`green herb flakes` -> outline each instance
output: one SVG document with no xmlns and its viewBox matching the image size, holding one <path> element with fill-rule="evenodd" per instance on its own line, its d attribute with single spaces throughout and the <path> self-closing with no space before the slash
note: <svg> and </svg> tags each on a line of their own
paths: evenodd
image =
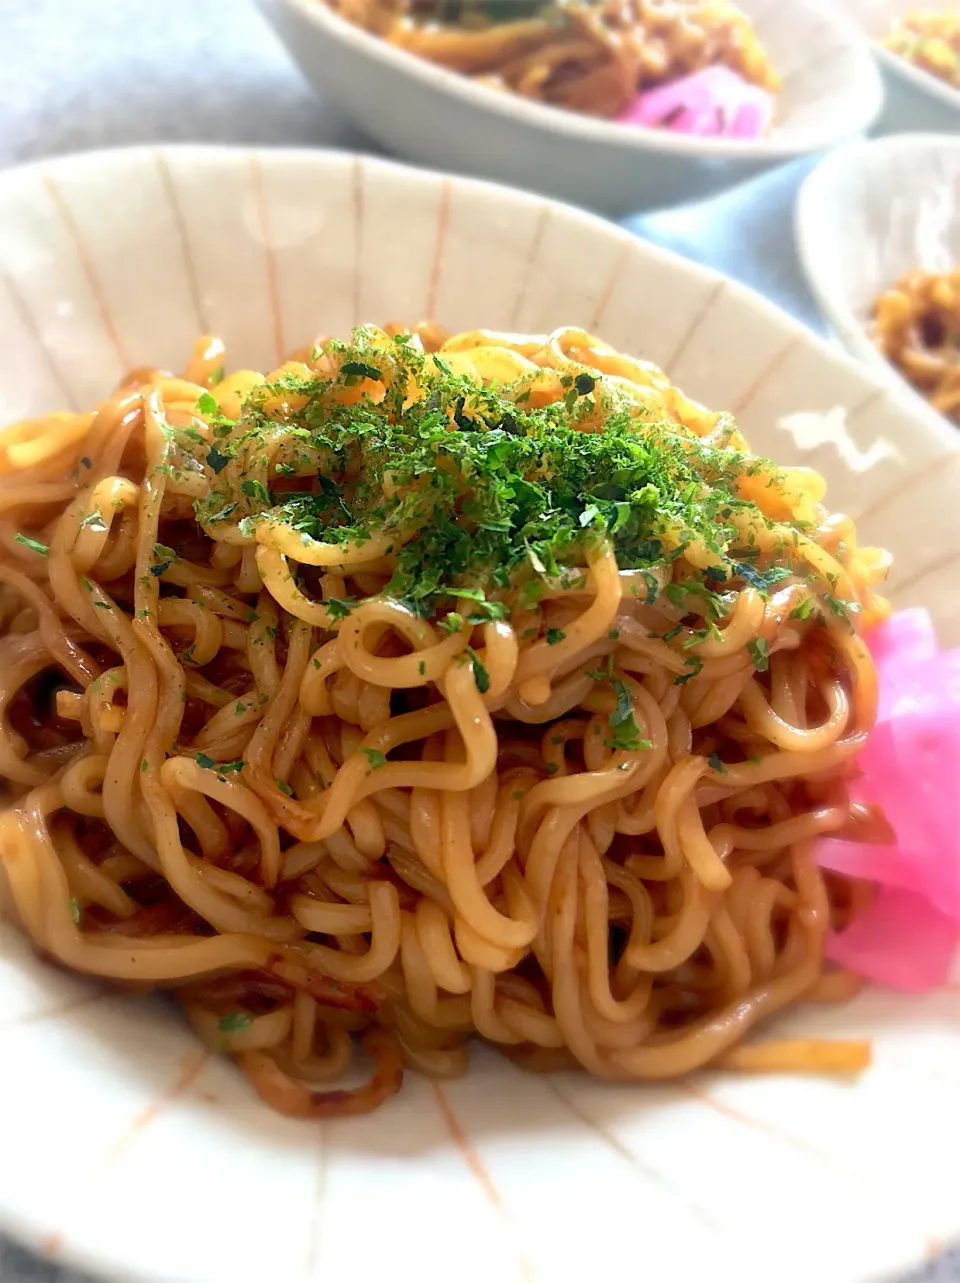
<svg viewBox="0 0 960 1283">
<path fill-rule="evenodd" d="M 244 1012 L 231 1012 L 222 1016 L 218 1021 L 218 1028 L 221 1032 L 228 1033 L 242 1032 L 250 1028 L 253 1023 L 253 1016 Z"/>
<path fill-rule="evenodd" d="M 14 537 L 14 541 L 40 556 L 45 557 L 49 556 L 49 545 L 35 539 L 31 537 L 18 532 Z"/>
<path fill-rule="evenodd" d="M 759 672 L 767 671 L 769 667 L 769 649 L 767 641 L 763 638 L 758 638 L 747 643 L 747 648 L 755 669 Z"/>
<path fill-rule="evenodd" d="M 155 543 L 152 547 L 154 562 L 149 568 L 151 576 L 159 577 L 167 571 L 172 563 L 179 560 L 179 554 L 173 549 L 161 543 Z"/>
<path fill-rule="evenodd" d="M 231 456 L 220 451 L 216 445 L 212 445 L 205 458 L 208 467 L 212 469 L 215 474 L 219 475 L 230 461 Z"/>
<path fill-rule="evenodd" d="M 331 597 L 325 603 L 328 613 L 333 620 L 339 620 L 347 617 L 358 603 L 354 600 Z"/>
<path fill-rule="evenodd" d="M 605 746 L 618 750 L 633 751 L 652 748 L 652 742 L 642 737 L 634 716 L 632 695 L 626 684 L 618 679 L 614 679 L 613 685 L 616 696 L 616 706 L 609 719 L 614 735 L 604 741 Z"/>
<path fill-rule="evenodd" d="M 479 658 L 473 648 L 468 646 L 465 650 L 472 662 L 473 671 L 475 683 L 480 693 L 483 694 L 489 690 L 490 684 L 490 680 L 488 671 Z"/>
</svg>

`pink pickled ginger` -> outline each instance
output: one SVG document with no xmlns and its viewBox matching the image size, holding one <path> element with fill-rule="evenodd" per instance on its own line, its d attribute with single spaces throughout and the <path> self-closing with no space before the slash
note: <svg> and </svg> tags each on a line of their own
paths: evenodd
<svg viewBox="0 0 960 1283">
<path fill-rule="evenodd" d="M 940 652 L 931 621 L 924 610 L 913 609 L 893 616 L 866 637 L 877 666 L 880 688 L 878 722 L 858 762 L 863 775 L 850 787 L 854 800 L 880 806 L 896 838 L 893 844 L 881 845 L 830 838 L 820 841 L 816 854 L 822 867 L 879 883 L 877 900 L 847 928 L 828 937 L 827 957 L 879 983 L 915 993 L 946 982 L 960 937 L 960 651 Z"/>
<path fill-rule="evenodd" d="M 773 116 L 773 98 L 768 92 L 750 83 L 726 66 L 716 65 L 639 94 L 616 118 L 619 122 L 649 128 L 659 127 L 690 135 L 755 140 L 765 136 Z"/>
</svg>

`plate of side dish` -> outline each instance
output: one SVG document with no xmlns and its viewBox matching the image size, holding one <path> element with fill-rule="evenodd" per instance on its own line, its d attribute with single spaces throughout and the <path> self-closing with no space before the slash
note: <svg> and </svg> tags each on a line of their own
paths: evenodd
<svg viewBox="0 0 960 1283">
<path fill-rule="evenodd" d="M 599 5 L 557 0 L 545 5 L 526 0 L 444 0 L 442 4 L 405 0 L 262 0 L 263 11 L 316 92 L 389 150 L 417 163 L 514 184 L 618 217 L 637 210 L 676 204 L 732 185 L 789 158 L 823 150 L 866 131 L 882 107 L 882 85 L 868 47 L 830 6 L 811 0 L 774 5 L 752 0 L 684 4 L 607 0 Z"/>
<path fill-rule="evenodd" d="M 0 175 L 3 346 L 0 359 L 0 1024 L 5 1076 L 0 1101 L 0 1226 L 51 1257 L 120 1279 L 207 1283 L 373 1277 L 553 1282 L 638 1268 L 663 1283 L 707 1277 L 847 1283 L 897 1276 L 960 1239 L 960 1209 L 942 1157 L 960 1147 L 956 807 L 960 451 L 945 423 L 905 409 L 883 381 L 749 291 L 577 210 L 505 188 L 337 152 L 174 147 L 79 154 Z"/>
<path fill-rule="evenodd" d="M 881 124 L 882 131 L 931 130 L 954 133 L 960 128 L 960 8 L 950 0 L 928 2 L 909 0 L 847 0 L 846 13 L 872 43 L 883 72 L 886 98 Z"/>
<path fill-rule="evenodd" d="M 957 195 L 960 182 L 960 140 L 940 135 L 896 135 L 852 145 L 825 159 L 806 179 L 799 196 L 796 220 L 797 250 L 810 286 L 831 325 L 848 349 L 897 384 L 898 390 L 919 412 L 955 427 L 960 426 L 960 208 Z"/>
</svg>

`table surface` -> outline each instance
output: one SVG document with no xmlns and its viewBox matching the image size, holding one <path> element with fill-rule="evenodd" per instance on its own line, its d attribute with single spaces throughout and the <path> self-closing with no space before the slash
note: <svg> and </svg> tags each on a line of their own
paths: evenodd
<svg viewBox="0 0 960 1283">
<path fill-rule="evenodd" d="M 379 150 L 313 95 L 255 8 L 251 0 L 77 0 L 0 0 L 0 50 L 4 54 L 0 94 L 0 167 L 85 148 L 155 142 L 204 142 L 300 145 Z M 823 321 L 802 278 L 793 247 L 793 207 L 797 188 L 811 165 L 802 159 L 700 205 L 624 220 L 633 232 L 719 269 L 759 290 L 816 330 L 824 331 Z M 43 1262 L 0 1235 L 0 1283 L 85 1283 L 80 1275 Z M 912 1283 L 960 1283 L 960 1250 L 931 1263 Z"/>
</svg>

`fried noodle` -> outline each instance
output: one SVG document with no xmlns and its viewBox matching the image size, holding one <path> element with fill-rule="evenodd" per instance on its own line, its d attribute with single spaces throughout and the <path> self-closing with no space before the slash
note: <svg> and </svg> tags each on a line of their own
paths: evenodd
<svg viewBox="0 0 960 1283">
<path fill-rule="evenodd" d="M 475 4 L 444 0 L 325 0 L 346 19 L 409 52 L 494 87 L 557 106 L 602 117 L 615 117 L 642 91 L 714 65 L 724 65 L 765 90 L 777 91 L 780 83 L 751 22 L 731 0 L 607 0 L 542 4 L 503 0 L 480 0 Z"/>
<path fill-rule="evenodd" d="M 960 426 L 960 272 L 959 268 L 947 273 L 932 273 L 917 269 L 908 272 L 878 298 L 874 308 L 873 337 L 878 349 L 934 408 Z"/>
<path fill-rule="evenodd" d="M 321 340 L 272 373 L 222 372 L 223 344 L 202 338 L 182 375 L 139 368 L 91 414 L 51 414 L 0 433 L 0 770 L 7 794 L 0 820 L 0 901 L 44 955 L 61 966 L 137 989 L 174 989 L 202 1041 L 233 1056 L 264 1101 L 304 1118 L 369 1111 L 400 1087 L 403 1064 L 437 1076 L 463 1072 L 472 1034 L 536 1071 L 574 1063 L 607 1080 L 671 1079 L 712 1063 L 745 1069 L 859 1068 L 865 1048 L 803 1041 L 738 1047 L 757 1023 L 803 999 L 835 1001 L 855 992 L 857 979 L 825 968 L 822 942 L 869 898 L 871 889 L 819 870 L 810 850 L 824 832 L 883 838 L 882 823 L 848 803 L 845 781 L 876 715 L 877 678 L 860 630 L 887 609 L 871 588 L 887 570 L 885 554 L 858 546 L 850 520 L 826 514 L 820 477 L 752 457 L 732 420 L 687 400 L 658 369 L 573 328 L 541 336 L 360 329 L 348 343 Z M 329 1087 L 350 1071 L 358 1044 L 374 1059 L 373 1075 L 360 1087 Z"/>
</svg>

